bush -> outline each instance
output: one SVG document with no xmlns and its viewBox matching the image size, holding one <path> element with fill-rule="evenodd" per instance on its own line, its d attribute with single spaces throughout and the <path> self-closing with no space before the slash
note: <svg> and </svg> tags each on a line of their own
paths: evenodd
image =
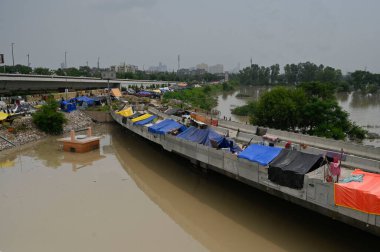
<svg viewBox="0 0 380 252">
<path fill-rule="evenodd" d="M 40 110 L 33 114 L 33 121 L 39 129 L 49 134 L 54 134 L 56 135 L 62 133 L 63 129 L 63 125 L 66 121 L 66 119 L 63 114 L 57 111 L 58 107 L 58 103 L 53 99 L 50 99 L 47 103 L 47 104 L 42 106 Z"/>
</svg>

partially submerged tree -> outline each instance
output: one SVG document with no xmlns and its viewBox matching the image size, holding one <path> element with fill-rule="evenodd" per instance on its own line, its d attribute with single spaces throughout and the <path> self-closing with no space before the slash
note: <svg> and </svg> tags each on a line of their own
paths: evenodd
<svg viewBox="0 0 380 252">
<path fill-rule="evenodd" d="M 320 136 L 337 139 L 343 139 L 347 137 L 351 138 L 360 139 L 364 139 L 367 132 L 349 120 L 349 114 L 342 109 L 338 104 L 334 95 L 334 90 L 330 84 L 314 82 L 316 83 L 302 84 L 296 88 L 277 87 L 261 96 L 252 112 L 251 121 L 255 124 L 267 127 L 293 131 L 297 130 L 307 134 Z"/>
</svg>

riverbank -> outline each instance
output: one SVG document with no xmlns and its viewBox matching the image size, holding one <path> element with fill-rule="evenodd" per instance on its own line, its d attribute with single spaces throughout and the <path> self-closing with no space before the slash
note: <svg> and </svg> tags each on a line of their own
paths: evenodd
<svg viewBox="0 0 380 252">
<path fill-rule="evenodd" d="M 0 143 L 0 151 L 17 147 L 40 140 L 47 137 L 48 135 L 37 128 L 32 121 L 32 117 L 28 116 L 24 116 L 26 117 L 21 117 L 14 120 L 8 129 L 4 128 L 0 130 L 0 135 L 8 140 L 14 144 L 14 145 L 3 140 Z M 67 122 L 64 126 L 63 133 L 67 133 L 72 129 L 76 130 L 91 126 L 94 124 L 90 116 L 83 112 L 78 110 L 68 113 L 64 113 Z M 13 130 L 9 130 L 10 127 Z"/>
</svg>

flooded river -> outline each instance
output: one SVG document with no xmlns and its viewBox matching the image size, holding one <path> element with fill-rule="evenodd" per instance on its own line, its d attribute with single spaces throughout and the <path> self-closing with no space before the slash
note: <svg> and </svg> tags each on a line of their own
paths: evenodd
<svg viewBox="0 0 380 252">
<path fill-rule="evenodd" d="M 84 154 L 66 153 L 61 151 L 54 138 L 16 152 L 6 152 L 0 160 L 0 251 L 5 252 L 26 251 L 30 252 L 53 251 L 360 251 L 371 251 L 378 246 L 378 238 L 247 186 L 241 183 L 214 173 L 202 174 L 186 160 L 164 151 L 159 147 L 114 125 L 110 125 L 99 128 L 103 135 L 100 150 Z"/>
<path fill-rule="evenodd" d="M 351 93 L 339 93 L 336 95 L 339 105 L 350 114 L 350 119 L 370 132 L 380 134 L 380 94 L 363 94 L 360 92 L 353 92 Z M 241 122 L 247 122 L 248 118 L 231 114 L 231 109 L 235 108 L 235 107 L 244 105 L 249 101 L 256 100 L 265 92 L 270 89 L 266 87 L 250 86 L 252 87 L 242 87 L 237 91 L 222 94 L 218 96 L 218 106 L 215 108 L 220 111 L 222 117 L 226 116 L 234 121 Z M 366 140 L 362 143 L 379 147 L 380 147 L 380 139 L 373 140 Z M 249 97 L 240 98 L 236 97 L 239 93 L 247 95 Z"/>
</svg>

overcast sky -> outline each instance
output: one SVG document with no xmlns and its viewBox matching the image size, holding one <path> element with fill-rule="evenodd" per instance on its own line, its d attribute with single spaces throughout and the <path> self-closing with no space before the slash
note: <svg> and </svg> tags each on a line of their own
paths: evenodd
<svg viewBox="0 0 380 252">
<path fill-rule="evenodd" d="M 147 68 L 161 61 L 171 70 L 177 68 L 177 55 L 181 54 L 181 67 L 191 67 L 198 63 L 204 62 L 210 65 L 219 63 L 224 65 L 227 71 L 240 64 L 242 68 L 248 65 L 252 56 L 254 63 L 268 66 L 278 62 L 282 67 L 287 63 L 295 63 L 308 61 L 340 68 L 345 72 L 366 68 L 370 71 L 380 72 L 380 1 L 375 0 L 212 0 L 30 0 L 0 0 L 0 53 L 4 53 L 8 65 L 12 64 L 10 43 L 14 42 L 15 64 L 26 64 L 28 52 L 33 67 L 40 66 L 58 68 L 64 60 L 64 51 L 67 51 L 67 65 L 77 67 L 88 62 L 90 66 L 96 66 L 97 58 L 100 57 L 100 66 L 104 67 L 125 62 Z"/>
</svg>

